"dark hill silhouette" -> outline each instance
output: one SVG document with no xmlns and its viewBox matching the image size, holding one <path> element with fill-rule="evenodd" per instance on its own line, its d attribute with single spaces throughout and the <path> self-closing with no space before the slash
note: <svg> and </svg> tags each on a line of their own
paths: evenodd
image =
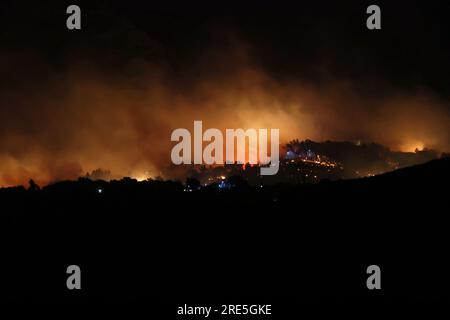
<svg viewBox="0 0 450 320">
<path fill-rule="evenodd" d="M 249 184 L 255 186 L 284 183 L 316 183 L 322 180 L 330 180 L 349 179 L 372 176 L 402 168 L 425 163 L 434 159 L 449 157 L 446 153 L 439 154 L 436 150 L 430 149 L 417 150 L 410 152 L 392 151 L 388 147 L 375 143 L 355 143 L 347 141 L 331 141 L 317 142 L 309 140 L 301 141 L 297 139 L 288 143 L 281 148 L 280 160 L 280 166 L 277 174 L 272 176 L 260 176 L 260 166 L 256 165 L 229 164 L 220 166 L 190 165 L 178 167 L 178 171 L 184 168 L 187 176 L 199 180 L 201 184 L 219 183 L 223 176 L 243 176 Z M 95 177 L 94 173 L 89 177 Z M 175 169 L 175 165 L 170 169 Z"/>
<path fill-rule="evenodd" d="M 246 297 L 251 296 L 304 298 L 330 296 L 356 296 L 362 299 L 370 294 L 365 287 L 365 268 L 371 264 L 379 264 L 385 271 L 383 297 L 444 297 L 447 280 L 441 277 L 448 269 L 447 255 L 448 231 L 447 225 L 450 159 L 441 159 L 370 178 L 322 182 L 317 184 L 250 186 L 240 177 L 225 180 L 232 187 L 220 188 L 218 184 L 200 188 L 197 182 L 190 179 L 191 191 L 186 191 L 186 186 L 179 182 L 150 180 L 141 182 L 128 178 L 110 182 L 85 179 L 61 182 L 44 187 L 0 189 L 1 215 L 1 240 L 4 245 L 2 272 L 4 279 L 1 288 L 2 295 L 52 297 L 117 297 L 124 298 L 147 297 Z M 68 292 L 65 288 L 65 268 L 71 264 L 79 264 L 88 279 L 81 293 Z M 27 276 L 31 268 L 36 275 L 32 287 Z"/>
<path fill-rule="evenodd" d="M 388 147 L 375 143 L 355 143 L 347 141 L 331 141 L 317 142 L 309 140 L 299 141 L 298 139 L 290 142 L 286 145 L 287 156 L 291 158 L 299 157 L 314 158 L 318 155 L 322 156 L 337 162 L 343 166 L 344 170 L 342 173 L 342 178 L 350 178 L 391 171 L 395 169 L 424 163 L 433 159 L 439 158 L 439 154 L 436 150 L 428 149 L 419 150 L 417 149 L 413 152 L 392 151 Z"/>
</svg>

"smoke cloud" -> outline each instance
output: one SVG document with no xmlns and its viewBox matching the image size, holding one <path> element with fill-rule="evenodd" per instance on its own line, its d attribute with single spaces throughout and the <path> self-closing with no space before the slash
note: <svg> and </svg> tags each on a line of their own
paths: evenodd
<svg viewBox="0 0 450 320">
<path fill-rule="evenodd" d="M 0 186 L 23 184 L 32 178 L 41 185 L 64 179 L 73 179 L 99 168 L 111 170 L 111 178 L 126 176 L 141 178 L 161 176 L 168 178 L 182 178 L 182 173 L 171 168 L 170 153 L 173 144 L 170 140 L 170 133 L 177 128 L 192 128 L 194 120 L 202 120 L 205 128 L 280 128 L 281 144 L 292 139 L 371 141 L 382 143 L 395 150 L 412 151 L 416 148 L 435 148 L 440 151 L 450 150 L 450 115 L 447 101 L 440 99 L 431 92 L 419 87 L 413 90 L 397 89 L 385 82 L 381 84 L 376 82 L 369 92 L 352 79 L 326 75 L 319 81 L 308 81 L 306 77 L 278 77 L 256 61 L 255 50 L 248 45 L 233 39 L 227 46 L 205 50 L 180 72 L 164 62 L 140 57 L 127 59 L 111 59 L 104 63 L 95 59 L 69 57 L 63 65 L 56 66 L 40 53 L 16 50 L 0 53 L 0 67 L 2 75 L 0 97 Z"/>
</svg>

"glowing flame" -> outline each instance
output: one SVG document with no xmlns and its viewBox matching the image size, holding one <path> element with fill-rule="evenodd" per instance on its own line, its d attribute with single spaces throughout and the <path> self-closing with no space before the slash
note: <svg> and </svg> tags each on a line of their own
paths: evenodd
<svg viewBox="0 0 450 320">
<path fill-rule="evenodd" d="M 143 181 L 145 181 L 151 178 L 151 176 L 149 172 L 142 172 L 134 174 L 133 173 L 132 178 L 133 178 L 140 182 Z"/>
<path fill-rule="evenodd" d="M 404 152 L 414 152 L 417 150 L 421 151 L 422 150 L 425 148 L 425 144 L 421 141 L 416 140 L 412 140 L 405 143 L 400 146 L 400 150 Z"/>
</svg>

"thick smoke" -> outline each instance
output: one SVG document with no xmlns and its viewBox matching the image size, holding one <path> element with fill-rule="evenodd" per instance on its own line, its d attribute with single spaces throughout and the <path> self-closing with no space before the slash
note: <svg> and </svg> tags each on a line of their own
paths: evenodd
<svg viewBox="0 0 450 320">
<path fill-rule="evenodd" d="M 441 151 L 450 150 L 450 118 L 448 102 L 442 101 L 420 88 L 407 92 L 385 84 L 371 93 L 362 92 L 352 80 L 330 76 L 319 83 L 291 77 L 277 78 L 262 66 L 254 63 L 254 53 L 241 43 L 234 43 L 228 51 L 208 49 L 181 72 L 171 69 L 168 64 L 141 58 L 122 60 L 120 66 L 101 67 L 96 60 L 69 59 L 67 64 L 56 67 L 40 54 L 24 53 L 19 51 L 3 52 L 0 56 L 0 68 L 3 75 L 0 98 L 0 186 L 23 184 L 32 178 L 41 185 L 64 179 L 73 179 L 99 168 L 111 170 L 111 178 L 123 176 L 181 178 L 180 173 L 171 169 L 170 152 L 173 145 L 170 141 L 170 133 L 177 128 L 192 128 L 193 120 L 202 120 L 205 128 L 280 128 L 282 143 L 293 139 L 371 141 L 382 143 L 395 150 L 412 151 L 416 148 L 435 148 Z"/>
</svg>

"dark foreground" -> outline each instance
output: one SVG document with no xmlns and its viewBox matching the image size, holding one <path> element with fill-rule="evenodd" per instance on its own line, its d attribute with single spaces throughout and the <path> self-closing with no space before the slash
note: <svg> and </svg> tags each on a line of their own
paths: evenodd
<svg viewBox="0 0 450 320">
<path fill-rule="evenodd" d="M 277 319 L 290 314 L 301 315 L 302 310 L 311 309 L 318 314 L 352 310 L 355 305 L 373 310 L 381 306 L 394 306 L 411 311 L 424 301 L 439 303 L 447 300 L 449 283 L 448 242 L 448 195 L 450 176 L 450 159 L 442 159 L 376 177 L 349 181 L 325 182 L 314 185 L 249 187 L 241 185 L 232 190 L 205 189 L 185 193 L 183 185 L 172 182 L 123 180 L 109 183 L 86 180 L 59 183 L 39 190 L 27 190 L 20 188 L 0 190 L 1 216 L 0 230 L 2 247 L 0 294 L 6 298 L 56 298 L 64 305 L 101 303 L 110 311 L 124 303 L 133 310 L 144 309 L 160 318 L 176 318 L 176 306 L 187 304 L 271 304 Z M 73 264 L 80 265 L 82 272 L 82 290 L 69 291 L 66 286 L 66 267 Z M 372 264 L 381 266 L 381 291 L 368 290 L 366 286 L 366 268 Z M 118 304 L 109 304 L 107 298 L 125 300 Z"/>
</svg>

